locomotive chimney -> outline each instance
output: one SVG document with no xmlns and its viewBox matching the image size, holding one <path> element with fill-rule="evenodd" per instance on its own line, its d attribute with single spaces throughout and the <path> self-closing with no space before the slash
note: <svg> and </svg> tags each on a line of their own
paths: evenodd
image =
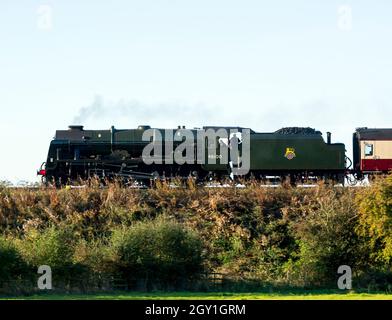
<svg viewBox="0 0 392 320">
<path fill-rule="evenodd" d="M 331 132 L 327 132 L 327 144 L 331 144 Z"/>
<path fill-rule="evenodd" d="M 76 130 L 83 131 L 83 128 L 85 128 L 81 125 L 69 125 L 69 130 Z"/>
</svg>

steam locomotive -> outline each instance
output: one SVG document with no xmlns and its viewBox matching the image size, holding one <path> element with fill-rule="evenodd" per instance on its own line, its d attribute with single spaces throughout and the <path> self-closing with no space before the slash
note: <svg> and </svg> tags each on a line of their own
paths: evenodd
<svg viewBox="0 0 392 320">
<path fill-rule="evenodd" d="M 235 177 L 234 172 L 247 162 L 246 170 L 239 174 L 244 178 L 254 178 L 264 180 L 272 178 L 283 180 L 288 178 L 293 183 L 310 179 L 319 180 L 330 180 L 343 184 L 347 175 L 359 180 L 367 176 L 392 171 L 392 129 L 378 129 L 358 128 L 353 135 L 353 162 L 347 157 L 344 143 L 331 143 L 331 133 L 327 133 L 327 141 L 324 140 L 321 132 L 311 128 L 293 127 L 285 128 L 269 133 L 259 133 L 248 128 L 236 127 L 208 127 L 189 129 L 182 127 L 175 129 L 157 129 L 143 124 L 134 129 L 117 129 L 113 126 L 108 130 L 86 130 L 81 125 L 72 125 L 66 130 L 57 130 L 54 138 L 50 143 L 47 159 L 38 171 L 44 182 L 59 185 L 69 183 L 78 179 L 86 179 L 91 177 L 110 178 L 118 177 L 131 180 L 144 181 L 153 179 L 190 176 L 201 181 L 214 178 Z M 168 151 L 158 159 L 152 151 L 146 155 L 146 149 L 153 150 Z M 189 161 L 189 156 L 192 152 L 195 161 Z"/>
</svg>

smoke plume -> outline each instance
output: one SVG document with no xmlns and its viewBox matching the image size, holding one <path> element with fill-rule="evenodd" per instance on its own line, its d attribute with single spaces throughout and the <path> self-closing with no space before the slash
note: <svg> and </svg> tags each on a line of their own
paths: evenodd
<svg viewBox="0 0 392 320">
<path fill-rule="evenodd" d="M 100 96 L 96 96 L 92 104 L 81 108 L 73 120 L 73 124 L 84 124 L 92 120 L 105 120 L 105 122 L 115 123 L 124 118 L 129 119 L 130 122 L 135 122 L 139 124 L 149 124 L 154 122 L 158 124 L 162 122 L 168 123 L 173 122 L 180 124 L 191 123 L 195 124 L 200 123 L 202 124 L 215 118 L 217 121 L 216 112 L 216 108 L 209 108 L 202 104 L 198 104 L 189 106 L 178 103 L 147 104 L 135 100 L 131 101 L 126 101 L 122 100 L 115 102 L 106 101 Z"/>
</svg>

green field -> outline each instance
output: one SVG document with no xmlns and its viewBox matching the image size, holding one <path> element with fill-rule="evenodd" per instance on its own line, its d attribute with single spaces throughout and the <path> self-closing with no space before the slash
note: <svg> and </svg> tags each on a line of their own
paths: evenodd
<svg viewBox="0 0 392 320">
<path fill-rule="evenodd" d="M 380 293 L 357 293 L 355 292 L 341 293 L 334 291 L 313 291 L 315 292 L 277 293 L 242 293 L 214 292 L 210 293 L 198 292 L 155 292 L 151 293 L 131 292 L 123 292 L 107 294 L 88 294 L 84 295 L 66 294 L 44 294 L 19 297 L 2 297 L 2 299 L 23 300 L 110 300 L 146 300 L 150 299 L 159 300 L 208 300 L 292 300 L 392 300 L 392 294 Z"/>
</svg>

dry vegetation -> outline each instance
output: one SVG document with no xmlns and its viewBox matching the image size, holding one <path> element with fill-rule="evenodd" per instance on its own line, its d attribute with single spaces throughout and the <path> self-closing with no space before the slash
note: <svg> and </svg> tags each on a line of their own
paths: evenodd
<svg viewBox="0 0 392 320">
<path fill-rule="evenodd" d="M 162 287 L 184 288 L 184 281 L 194 281 L 202 272 L 223 274 L 228 279 L 240 282 L 245 279 L 276 286 L 287 286 L 335 288 L 338 265 L 351 265 L 355 277 L 354 286 L 368 289 L 391 290 L 392 224 L 392 176 L 377 180 L 370 188 L 334 188 L 325 184 L 312 188 L 293 188 L 289 187 L 267 188 L 249 182 L 245 188 L 196 188 L 191 182 L 183 188 L 172 188 L 166 183 L 160 183 L 153 189 L 124 188 L 113 182 L 103 189 L 99 183 L 92 182 L 89 187 L 76 189 L 13 189 L 0 187 L 0 269 L 0 279 L 4 284 L 19 278 L 22 282 L 36 273 L 36 266 L 43 264 L 51 264 L 58 281 L 70 286 L 73 278 L 79 285 L 81 279 L 93 281 L 96 286 L 96 279 L 121 279 L 130 288 L 139 288 L 141 282 L 147 290 L 158 283 Z"/>
</svg>

